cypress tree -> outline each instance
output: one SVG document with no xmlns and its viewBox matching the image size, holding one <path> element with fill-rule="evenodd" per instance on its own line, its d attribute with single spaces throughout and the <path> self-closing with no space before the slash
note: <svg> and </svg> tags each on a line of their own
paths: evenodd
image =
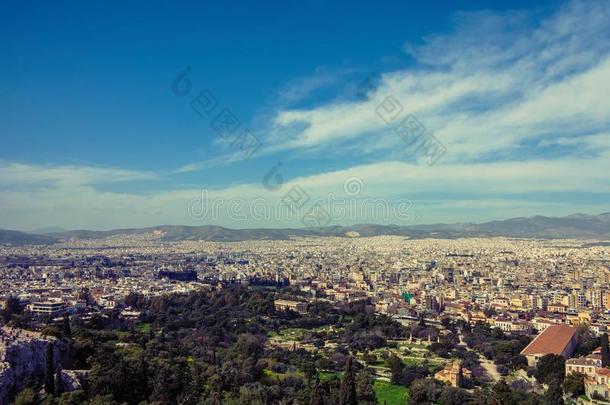
<svg viewBox="0 0 610 405">
<path fill-rule="evenodd" d="M 61 381 L 62 370 L 61 366 L 58 366 L 55 373 L 54 384 L 54 394 L 57 396 L 61 395 L 63 390 L 62 379 Z"/>
<path fill-rule="evenodd" d="M 55 390 L 54 368 L 54 364 L 53 343 L 49 342 L 47 345 L 45 359 L 45 374 L 44 385 L 45 391 L 49 394 L 54 394 Z"/>
<path fill-rule="evenodd" d="M 67 337 L 71 337 L 72 333 L 70 323 L 70 319 L 68 314 L 64 313 L 63 317 L 62 330 L 64 336 Z"/>
<path fill-rule="evenodd" d="M 340 391 L 340 405 L 357 405 L 356 390 L 355 378 L 354 371 L 353 360 L 351 356 L 349 356 L 346 363 L 344 374 L 341 384 Z"/>
<path fill-rule="evenodd" d="M 610 366 L 610 351 L 608 335 L 609 334 L 605 333 L 601 336 L 601 351 L 602 363 L 602 367 L 606 367 Z"/>
<path fill-rule="evenodd" d="M 321 388 L 319 378 L 316 374 L 313 378 L 313 384 L 312 382 L 311 392 L 310 405 L 323 405 L 323 401 L 321 392 Z"/>
</svg>

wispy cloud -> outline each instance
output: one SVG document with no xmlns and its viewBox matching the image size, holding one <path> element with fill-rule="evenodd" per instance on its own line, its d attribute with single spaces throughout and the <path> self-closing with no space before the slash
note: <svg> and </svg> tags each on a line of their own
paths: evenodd
<svg viewBox="0 0 610 405">
<path fill-rule="evenodd" d="M 456 28 L 450 35 L 428 37 L 422 45 L 407 45 L 407 51 L 419 62 L 415 67 L 407 70 L 382 74 L 375 99 L 360 101 L 336 101 L 308 109 L 285 109 L 278 112 L 269 131 L 268 143 L 270 149 L 299 151 L 326 148 L 332 145 L 351 143 L 358 139 L 382 139 L 387 136 L 387 127 L 375 113 L 375 108 L 384 97 L 391 95 L 397 98 L 409 113 L 415 114 L 449 148 L 448 159 L 455 161 L 476 161 L 498 152 L 516 150 L 529 140 L 567 136 L 587 135 L 610 128 L 610 104 L 603 101 L 610 90 L 610 26 L 610 8 L 605 1 L 570 2 L 550 16 L 539 20 L 540 15 L 528 11 L 499 14 L 484 12 L 458 14 L 456 18 Z M 387 144 L 390 152 L 400 142 L 397 138 L 395 144 Z M 511 153 L 504 153 L 506 159 L 512 159 Z"/>
<path fill-rule="evenodd" d="M 331 197 L 338 198 L 346 197 L 344 185 L 348 178 L 359 178 L 363 185 L 359 199 L 383 199 L 391 203 L 398 198 L 408 198 L 415 203 L 413 211 L 429 222 L 464 220 L 479 220 L 510 216 L 519 216 L 543 213 L 547 215 L 562 215 L 579 211 L 598 212 L 607 211 L 605 204 L 592 202 L 579 205 L 576 211 L 574 205 L 559 199 L 551 203 L 536 198 L 536 194 L 589 193 L 610 196 L 610 153 L 594 158 L 570 158 L 559 160 L 538 159 L 526 162 L 499 162 L 471 164 L 449 164 L 430 167 L 399 161 L 390 161 L 358 166 L 289 179 L 277 190 L 264 189 L 259 182 L 207 189 L 209 200 L 224 202 L 220 205 L 221 215 L 213 220 L 199 221 L 189 216 L 187 209 L 189 202 L 201 195 L 201 189 L 189 188 L 141 192 L 115 192 L 99 189 L 91 182 L 72 182 L 70 172 L 65 173 L 66 179 L 25 189 L 2 183 L 0 222 L 4 227 L 32 229 L 44 224 L 72 228 L 110 228 L 133 226 L 148 226 L 161 223 L 194 224 L 214 223 L 235 227 L 262 227 L 302 226 L 299 220 L 256 221 L 251 213 L 244 213 L 244 218 L 237 221 L 229 215 L 230 204 L 260 202 L 274 206 L 281 206 L 281 200 L 295 185 L 304 188 L 311 198 L 326 201 Z M 8 175 L 0 167 L 0 180 Z M 349 224 L 345 219 L 338 223 Z"/>
<path fill-rule="evenodd" d="M 186 164 L 171 172 L 170 174 L 181 174 L 195 172 L 216 167 L 229 165 L 236 162 L 244 160 L 243 153 L 239 152 L 234 152 L 232 153 L 223 154 L 214 158 L 197 161 Z"/>
<path fill-rule="evenodd" d="M 40 165 L 32 165 L 14 162 L 0 161 L 0 185 L 22 185 L 43 184 L 48 186 L 53 184 L 66 186 L 83 185 L 91 185 L 95 184 L 159 179 L 158 175 L 152 172 L 128 170 L 118 168 L 98 167 L 91 166 L 51 165 L 44 166 Z"/>
<path fill-rule="evenodd" d="M 340 76 L 344 72 L 338 71 L 333 71 L 324 67 L 317 67 L 311 76 L 295 79 L 285 85 L 278 93 L 279 103 L 291 103 L 300 101 L 311 96 L 316 91 L 329 86 L 335 84 Z"/>
</svg>

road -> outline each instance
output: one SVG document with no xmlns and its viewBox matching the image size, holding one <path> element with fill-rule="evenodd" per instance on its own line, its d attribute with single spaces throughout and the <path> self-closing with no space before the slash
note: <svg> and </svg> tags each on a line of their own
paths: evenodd
<svg viewBox="0 0 610 405">
<path fill-rule="evenodd" d="M 486 358 L 478 352 L 477 353 L 481 367 L 485 370 L 486 374 L 495 382 L 499 381 L 503 378 L 498 371 L 494 363 Z M 459 340 L 459 346 L 469 349 L 465 343 L 463 335 L 460 333 L 458 334 Z"/>
</svg>

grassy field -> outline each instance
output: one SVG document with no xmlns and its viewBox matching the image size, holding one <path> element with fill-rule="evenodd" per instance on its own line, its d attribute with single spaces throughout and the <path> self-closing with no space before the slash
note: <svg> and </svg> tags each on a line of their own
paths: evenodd
<svg viewBox="0 0 610 405">
<path fill-rule="evenodd" d="M 272 383 L 283 380 L 289 377 L 297 378 L 304 380 L 304 376 L 302 372 L 298 370 L 288 371 L 285 373 L 281 373 L 275 372 L 268 368 L 263 369 L 264 378 L 267 382 Z"/>
<path fill-rule="evenodd" d="M 150 323 L 140 322 L 136 324 L 136 328 L 139 332 L 147 334 L 150 333 L 151 327 Z"/>
<path fill-rule="evenodd" d="M 331 372 L 325 372 L 321 371 L 323 372 L 319 372 L 319 377 L 320 381 L 326 381 L 335 378 L 341 378 L 341 373 Z"/>
<path fill-rule="evenodd" d="M 375 392 L 377 401 L 379 404 L 396 405 L 406 405 L 409 396 L 407 388 L 403 386 L 399 385 L 394 385 L 388 382 L 376 380 L 373 387 Z"/>
</svg>

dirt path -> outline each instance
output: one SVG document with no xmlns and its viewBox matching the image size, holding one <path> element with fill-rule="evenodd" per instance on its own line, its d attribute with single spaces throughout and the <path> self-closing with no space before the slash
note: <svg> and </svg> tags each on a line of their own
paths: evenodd
<svg viewBox="0 0 610 405">
<path fill-rule="evenodd" d="M 487 359 L 481 354 L 477 353 L 481 367 L 485 370 L 486 374 L 495 382 L 499 381 L 503 378 L 498 371 L 495 364 L 491 361 Z M 458 334 L 459 340 L 459 345 L 467 349 L 468 349 L 467 345 L 466 345 L 462 334 L 460 333 Z"/>
</svg>

